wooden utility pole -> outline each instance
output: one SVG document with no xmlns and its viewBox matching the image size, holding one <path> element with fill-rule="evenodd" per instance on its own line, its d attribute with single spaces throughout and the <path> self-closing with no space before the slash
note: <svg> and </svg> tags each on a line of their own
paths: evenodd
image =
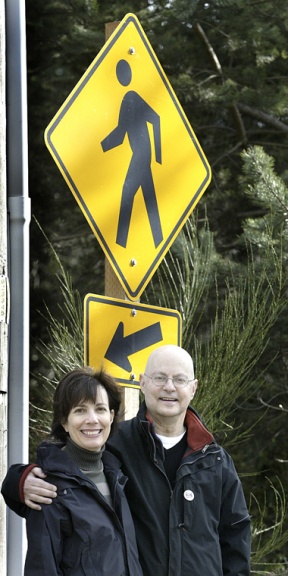
<svg viewBox="0 0 288 576">
<path fill-rule="evenodd" d="M 6 473 L 7 469 L 7 409 L 8 365 L 8 294 L 7 271 L 7 194 L 6 183 L 7 179 L 6 166 L 6 96 L 5 82 L 6 70 L 5 33 L 5 7 L 3 2 L 0 6 L 0 479 L 2 480 Z M 2 497 L 0 503 L 0 574 L 5 575 L 7 570 L 6 539 L 6 507 Z"/>
<path fill-rule="evenodd" d="M 124 290 L 119 281 L 114 271 L 106 257 L 105 259 L 105 296 L 126 300 L 127 299 Z M 125 387 L 124 398 L 125 420 L 129 419 L 135 416 L 138 410 L 139 406 L 139 390 L 133 388 L 129 388 Z M 107 41 L 113 32 L 118 26 L 119 22 L 110 22 L 105 25 L 105 40 Z"/>
</svg>

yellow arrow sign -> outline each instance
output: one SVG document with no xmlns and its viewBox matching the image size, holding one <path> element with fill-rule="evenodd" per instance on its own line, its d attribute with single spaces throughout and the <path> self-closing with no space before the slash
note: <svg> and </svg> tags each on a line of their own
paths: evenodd
<svg viewBox="0 0 288 576">
<path fill-rule="evenodd" d="M 73 90 L 47 128 L 45 134 L 46 144 L 111 264 L 129 298 L 134 301 L 138 299 L 167 251 L 209 184 L 211 176 L 208 162 L 176 96 L 137 18 L 132 14 L 128 14 L 119 25 Z"/>
<path fill-rule="evenodd" d="M 178 311 L 164 308 L 152 307 L 148 305 L 95 295 L 89 293 L 84 300 L 84 334 L 85 364 L 93 366 L 95 369 L 103 365 L 110 374 L 114 376 L 118 383 L 127 387 L 139 388 L 139 374 L 144 371 L 147 360 L 152 350 L 161 345 L 170 344 L 181 345 L 181 331 L 182 325 L 181 316 Z"/>
</svg>

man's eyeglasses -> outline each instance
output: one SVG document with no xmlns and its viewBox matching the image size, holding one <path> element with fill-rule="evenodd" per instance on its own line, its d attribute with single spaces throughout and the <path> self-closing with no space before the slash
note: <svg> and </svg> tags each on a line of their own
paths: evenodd
<svg viewBox="0 0 288 576">
<path fill-rule="evenodd" d="M 155 386 L 161 386 L 166 385 L 169 379 L 172 380 L 174 386 L 177 388 L 185 387 L 190 382 L 194 380 L 192 379 L 188 379 L 183 376 L 179 376 L 171 377 L 161 374 L 156 374 L 152 376 L 147 375 L 149 374 L 144 373 L 144 375 L 150 379 Z"/>
</svg>

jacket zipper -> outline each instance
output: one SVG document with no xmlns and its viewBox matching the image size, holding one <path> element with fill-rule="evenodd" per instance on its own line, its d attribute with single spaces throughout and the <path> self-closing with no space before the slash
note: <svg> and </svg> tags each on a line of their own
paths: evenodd
<svg viewBox="0 0 288 576">
<path fill-rule="evenodd" d="M 208 444 L 209 445 L 205 445 L 198 454 L 195 459 L 186 461 L 186 460 L 181 463 L 178 469 L 178 470 L 183 466 L 187 464 L 194 464 L 200 460 L 206 457 L 206 452 L 210 445 Z M 221 451 L 221 449 L 219 448 L 215 449 L 211 450 L 212 451 L 208 453 L 215 454 L 220 453 Z"/>
</svg>

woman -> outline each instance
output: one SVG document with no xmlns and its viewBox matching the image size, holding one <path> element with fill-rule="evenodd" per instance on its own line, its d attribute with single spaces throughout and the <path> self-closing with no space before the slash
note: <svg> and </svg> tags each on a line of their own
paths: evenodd
<svg viewBox="0 0 288 576">
<path fill-rule="evenodd" d="M 65 375 L 57 386 L 54 397 L 51 435 L 56 442 L 42 442 L 37 450 L 37 465 L 44 469 L 48 480 L 57 485 L 57 496 L 52 505 L 43 505 L 41 512 L 26 508 L 26 516 L 28 548 L 24 572 L 25 576 L 131 576 L 143 576 L 139 562 L 133 523 L 124 492 L 126 480 L 119 468 L 119 462 L 112 454 L 105 452 L 104 445 L 109 436 L 120 407 L 121 397 L 120 389 L 109 375 L 102 370 L 95 372 L 90 368 L 79 368 Z"/>
</svg>

